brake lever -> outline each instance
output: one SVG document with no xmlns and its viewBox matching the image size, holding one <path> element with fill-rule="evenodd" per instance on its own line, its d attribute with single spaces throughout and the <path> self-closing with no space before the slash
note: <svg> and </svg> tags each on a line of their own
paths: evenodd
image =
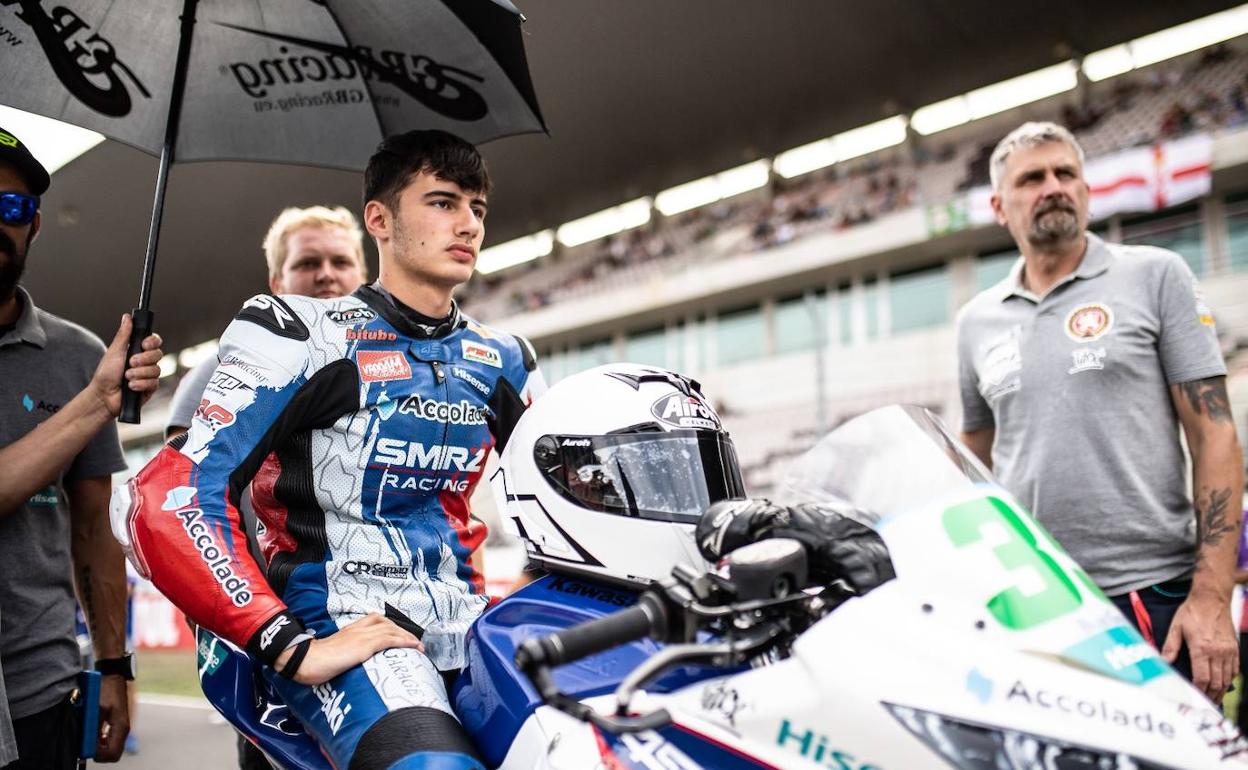
<svg viewBox="0 0 1248 770">
<path fill-rule="evenodd" d="M 772 623 L 755 627 L 728 640 L 713 644 L 684 644 L 667 646 L 630 672 L 616 689 L 616 716 L 627 714 L 634 693 L 663 670 L 677 663 L 706 659 L 712 666 L 721 667 L 730 665 L 753 650 L 770 644 L 783 630 Z"/>
</svg>

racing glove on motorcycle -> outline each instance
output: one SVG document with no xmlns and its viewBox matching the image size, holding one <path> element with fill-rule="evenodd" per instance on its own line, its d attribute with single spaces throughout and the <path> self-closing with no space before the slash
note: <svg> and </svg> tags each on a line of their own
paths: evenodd
<svg viewBox="0 0 1248 770">
<path fill-rule="evenodd" d="M 696 527 L 696 540 L 703 556 L 714 563 L 738 548 L 761 539 L 781 537 L 794 539 L 802 543 L 808 552 L 810 576 L 817 583 L 827 583 L 841 578 L 862 595 L 896 576 L 887 547 L 876 531 L 824 504 L 807 503 L 783 507 L 762 498 L 716 502 L 702 515 Z"/>
</svg>

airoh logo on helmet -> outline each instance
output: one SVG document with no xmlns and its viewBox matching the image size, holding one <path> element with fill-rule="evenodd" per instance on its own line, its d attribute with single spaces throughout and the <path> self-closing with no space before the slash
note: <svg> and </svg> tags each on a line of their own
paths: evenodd
<svg viewBox="0 0 1248 770">
<path fill-rule="evenodd" d="M 655 401 L 651 408 L 651 413 L 662 423 L 679 428 L 688 428 L 714 430 L 721 430 L 721 425 L 715 412 L 696 395 L 686 395 L 679 393 L 671 393 Z"/>
</svg>

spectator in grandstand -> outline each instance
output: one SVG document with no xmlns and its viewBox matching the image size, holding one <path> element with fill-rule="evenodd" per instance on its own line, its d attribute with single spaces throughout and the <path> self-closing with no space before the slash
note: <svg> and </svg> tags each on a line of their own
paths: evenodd
<svg viewBox="0 0 1248 770">
<path fill-rule="evenodd" d="M 313 206 L 306 208 L 287 208 L 273 221 L 263 241 L 263 248 L 269 272 L 269 288 L 275 294 L 291 294 L 325 298 L 340 297 L 354 292 L 367 279 L 367 267 L 364 259 L 362 231 L 357 220 L 346 208 L 338 207 Z M 179 384 L 172 401 L 165 436 L 170 439 L 187 431 L 200 404 L 205 387 L 218 365 L 217 357 L 213 356 L 188 373 Z M 263 754 L 240 734 L 237 738 L 238 763 L 241 770 L 267 770 L 270 766 Z M 247 531 L 254 530 L 254 516 L 248 500 L 244 498 L 243 512 L 247 519 Z"/>
<path fill-rule="evenodd" d="M 1089 189 L 1082 172 L 1083 152 L 1070 132 L 1052 123 L 1026 123 L 1002 139 L 990 162 L 995 219 L 1009 230 L 1022 254 L 1008 278 L 971 301 L 960 313 L 957 325 L 964 442 L 994 471 L 1005 486 L 1044 524 L 1145 636 L 1216 702 L 1237 671 L 1238 644 L 1230 615 L 1232 576 L 1241 524 L 1242 459 L 1227 395 L 1226 372 L 1209 309 L 1204 306 L 1189 268 L 1179 255 L 1159 248 L 1110 244 L 1087 232 Z M 1193 499 L 1187 495 L 1185 461 L 1179 439 L 1180 424 L 1193 457 Z M 1194 515 L 1196 542 L 1189 535 Z"/>
<path fill-rule="evenodd" d="M 0 640 L 4 679 L 0 709 L 0 756 L 5 768 L 56 770 L 75 767 L 80 727 L 70 700 L 82 664 L 74 634 L 75 582 L 84 607 L 102 679 L 97 759 L 113 763 L 120 757 L 129 727 L 125 682 L 134 673 L 124 646 L 126 579 L 121 549 L 109 533 L 108 508 L 112 473 L 126 468 L 113 419 L 120 412 L 123 370 L 132 390 L 150 393 L 158 382 L 159 338 L 144 339 L 143 351 L 126 361 L 130 322 L 124 319 L 110 348 L 84 329 L 38 308 L 19 283 L 31 245 L 41 228 L 40 197 L 51 184 L 48 173 L 18 138 L 0 129 L 0 394 L 0 578 L 0 604 L 4 617 Z M 10 714 L 18 756 L 15 761 L 7 730 Z"/>
</svg>

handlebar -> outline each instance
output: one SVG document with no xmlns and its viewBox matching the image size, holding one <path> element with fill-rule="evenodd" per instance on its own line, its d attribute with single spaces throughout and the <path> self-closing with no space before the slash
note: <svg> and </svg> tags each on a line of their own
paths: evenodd
<svg viewBox="0 0 1248 770">
<path fill-rule="evenodd" d="M 662 639 L 666 637 L 669 624 L 668 608 L 661 598 L 649 591 L 640 596 L 637 604 L 627 609 L 573 626 L 543 637 L 531 638 L 522 643 L 516 654 L 516 663 L 521 670 L 529 674 L 542 667 L 554 667 L 598 653 L 626 643 L 651 636 Z"/>
</svg>

